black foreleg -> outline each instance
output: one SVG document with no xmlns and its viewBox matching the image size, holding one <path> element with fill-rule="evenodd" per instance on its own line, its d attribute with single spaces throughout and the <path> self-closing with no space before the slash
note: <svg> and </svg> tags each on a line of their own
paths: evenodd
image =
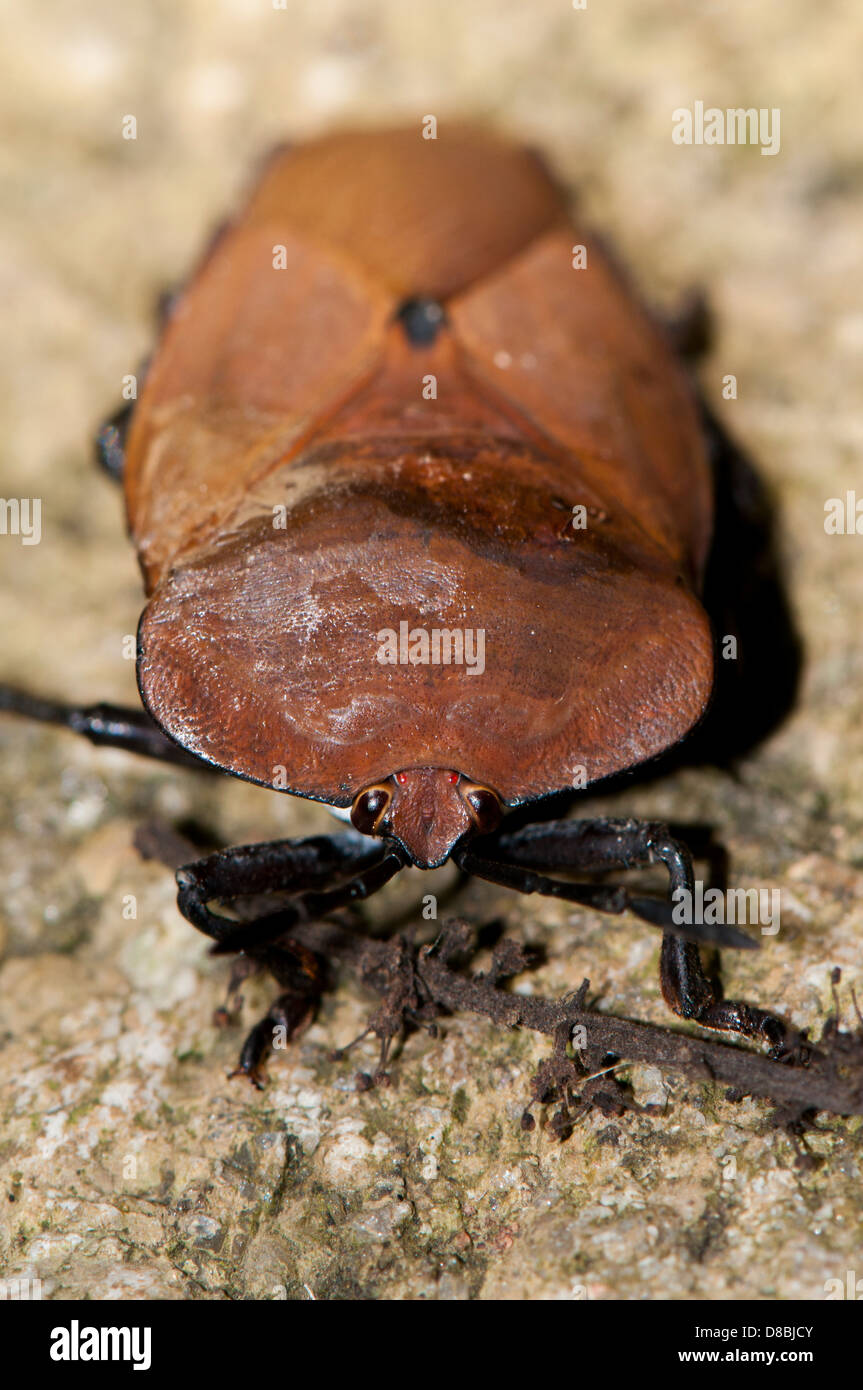
<svg viewBox="0 0 863 1390">
<path fill-rule="evenodd" d="M 696 942 L 756 946 L 755 942 L 726 925 L 678 924 L 671 921 L 671 904 L 633 896 L 622 888 L 561 883 L 539 875 L 537 868 L 595 872 L 663 862 L 669 871 L 671 892 L 684 888 L 694 900 L 693 870 L 689 851 L 661 824 L 628 820 L 556 821 L 486 838 L 475 852 L 468 845 L 457 858 L 464 870 L 524 892 L 534 892 L 585 903 L 601 910 L 615 912 L 629 910 L 664 929 L 660 969 L 662 994 L 671 1010 L 710 1029 L 736 1032 L 768 1043 L 774 1056 L 785 1055 L 800 1043 L 777 1016 L 739 1001 L 723 1000 L 720 986 L 705 973 Z"/>
<path fill-rule="evenodd" d="M 699 943 L 754 950 L 759 944 L 735 928 L 724 924 L 694 923 L 675 920 L 674 895 L 682 892 L 694 896 L 692 861 L 687 846 L 673 837 L 663 823 L 603 819 L 551 822 L 489 837 L 456 853 L 457 862 L 467 872 L 521 892 L 552 896 L 616 914 L 629 911 L 663 930 Z M 663 862 L 669 873 L 671 900 L 631 894 L 625 887 L 567 883 L 544 877 L 538 870 L 597 873 L 613 869 L 638 867 Z"/>
<path fill-rule="evenodd" d="M 312 920 L 371 895 L 405 866 L 405 859 L 383 846 L 356 834 L 335 837 L 320 836 L 300 841 L 280 841 L 225 850 L 177 870 L 178 908 L 187 919 L 215 941 L 214 954 L 251 951 L 278 940 L 300 922 Z M 298 895 L 282 909 L 242 924 L 213 912 L 206 905 L 215 898 L 223 902 L 270 893 L 294 893 Z"/>
<path fill-rule="evenodd" d="M 323 973 L 315 955 L 289 935 L 292 928 L 372 894 L 405 865 L 402 857 L 352 831 L 336 837 L 318 836 L 296 841 L 280 841 L 226 850 L 181 868 L 177 873 L 179 909 L 186 918 L 215 941 L 214 955 L 240 950 L 270 971 L 284 989 L 265 1017 L 256 1024 L 245 1041 L 236 1074 L 243 1074 L 260 1087 L 262 1063 L 269 1049 L 278 1045 L 279 1029 L 286 1044 L 312 1020 L 323 985 Z M 295 894 L 281 909 L 248 922 L 237 922 L 210 910 L 209 902 L 216 900 L 224 904 L 268 894 Z"/>
</svg>

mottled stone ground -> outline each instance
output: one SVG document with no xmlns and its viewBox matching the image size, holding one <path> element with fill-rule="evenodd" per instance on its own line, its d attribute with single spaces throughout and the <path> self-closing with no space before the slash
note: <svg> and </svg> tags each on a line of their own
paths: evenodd
<svg viewBox="0 0 863 1390">
<path fill-rule="evenodd" d="M 134 699 L 134 673 L 121 648 L 137 621 L 141 593 L 116 494 L 90 467 L 89 436 L 148 346 L 154 296 L 181 275 L 260 152 L 276 139 L 339 123 L 472 114 L 524 135 L 547 151 L 655 301 L 669 306 L 693 283 L 707 288 L 718 319 L 717 342 L 700 371 L 703 389 L 778 496 L 791 600 L 807 657 L 794 715 L 732 774 L 698 767 L 592 804 L 625 812 L 711 823 L 730 851 L 734 883 L 782 888 L 782 931 L 759 952 L 726 961 L 727 987 L 819 1031 L 834 963 L 863 995 L 862 539 L 824 534 L 823 501 L 860 485 L 861 179 L 856 101 L 862 20 L 849 6 L 740 0 L 711 7 L 645 0 L 575 11 L 558 2 L 328 3 L 276 12 L 262 0 L 126 8 L 85 0 L 52 14 L 17 3 L 2 61 L 3 495 L 43 498 L 42 544 L 1 537 L 3 677 L 84 701 Z M 196 819 L 227 843 L 330 828 L 327 813 L 250 787 L 158 768 L 39 729 L 2 721 L 0 870 L 1 1274 L 38 1276 L 51 1297 L 718 1298 L 823 1298 L 825 1281 L 860 1266 L 861 1122 L 822 1115 L 809 1147 L 820 1162 L 801 1170 L 792 1141 L 769 1125 L 770 1107 L 645 1067 L 629 1069 L 637 1098 L 663 1112 L 582 1120 L 568 1144 L 518 1129 L 532 1071 L 548 1045 L 468 1017 L 447 1021 L 443 1039 L 410 1038 L 389 1089 L 357 1094 L 352 1071 L 374 1063 L 371 1042 L 349 1067 L 327 1056 L 362 1028 L 370 1002 L 344 981 L 298 1047 L 276 1059 L 264 1094 L 227 1079 L 242 1033 L 211 1026 L 228 974 L 176 912 L 171 874 L 133 849 L 136 827 Z M 450 906 L 480 921 L 502 914 L 511 932 L 546 945 L 547 961 L 527 986 L 554 995 L 590 976 L 606 1010 L 664 1023 L 656 977 L 657 939 L 648 929 L 471 885 Z M 670 140 L 672 109 L 694 103 L 781 107 L 782 152 L 770 159 L 751 148 L 677 148 Z M 267 985 L 246 988 L 246 1022 L 269 1000 Z M 137 142 L 119 138 L 124 115 L 138 117 Z M 720 381 L 737 375 L 738 400 L 721 400 Z"/>
</svg>

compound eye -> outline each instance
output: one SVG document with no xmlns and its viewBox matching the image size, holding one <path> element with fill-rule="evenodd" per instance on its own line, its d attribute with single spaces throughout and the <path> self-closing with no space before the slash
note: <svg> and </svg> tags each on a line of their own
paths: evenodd
<svg viewBox="0 0 863 1390">
<path fill-rule="evenodd" d="M 350 814 L 351 822 L 357 830 L 364 834 L 371 835 L 377 833 L 389 807 L 392 797 L 388 788 L 382 785 L 375 785 L 360 792 L 354 802 Z"/>
<path fill-rule="evenodd" d="M 503 809 L 499 798 L 494 791 L 478 784 L 467 783 L 460 788 L 461 794 L 467 805 L 479 833 L 484 835 L 492 833 L 498 826 L 503 816 Z"/>
</svg>

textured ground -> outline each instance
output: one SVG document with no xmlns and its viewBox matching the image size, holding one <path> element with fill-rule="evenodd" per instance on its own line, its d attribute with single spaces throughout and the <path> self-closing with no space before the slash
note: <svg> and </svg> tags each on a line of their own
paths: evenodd
<svg viewBox="0 0 863 1390">
<path fill-rule="evenodd" d="M 700 370 L 703 389 L 777 494 L 791 601 L 807 659 L 794 715 L 732 774 L 696 767 L 593 805 L 714 825 L 730 852 L 734 883 L 782 888 L 782 931 L 759 953 L 727 960 L 728 989 L 781 1008 L 796 1024 L 821 1027 L 834 963 L 863 994 L 863 719 L 861 715 L 862 539 L 824 535 L 823 501 L 858 485 L 863 308 L 859 301 L 863 179 L 856 128 L 861 15 L 850 3 L 686 5 L 682 0 L 634 0 L 575 12 L 561 0 L 351 4 L 343 0 L 277 11 L 261 0 L 120 7 L 80 0 L 52 16 L 18 0 L 0 65 L 3 194 L 2 493 L 43 498 L 42 544 L 1 537 L 2 677 L 81 700 L 135 698 L 122 638 L 135 629 L 141 594 L 115 491 L 92 470 L 87 440 L 148 347 L 155 294 L 177 280 L 268 144 L 335 123 L 476 114 L 543 147 L 655 301 L 669 306 L 693 283 L 707 288 L 719 323 L 715 346 Z M 0 1071 L 2 1079 L 0 1274 L 38 1276 L 53 1297 L 823 1298 L 825 1281 L 860 1265 L 861 1124 L 822 1115 L 809 1147 L 820 1163 L 801 1170 L 791 1141 L 769 1125 L 770 1107 L 647 1068 L 629 1069 L 637 1099 L 664 1107 L 659 1113 L 583 1120 L 568 1143 L 518 1129 L 530 1077 L 547 1044 L 470 1018 L 448 1021 L 443 1039 L 411 1038 L 388 1090 L 357 1094 L 351 1066 L 329 1062 L 328 1051 L 360 1031 L 370 1002 L 344 982 L 298 1047 L 276 1059 L 263 1095 L 227 1078 L 242 1032 L 210 1026 L 228 974 L 176 912 L 171 874 L 133 849 L 136 827 L 196 819 L 227 843 L 330 828 L 327 813 L 242 785 L 159 768 L 5 720 L 0 728 Z M 546 945 L 549 957 L 529 987 L 559 994 L 589 975 L 607 1010 L 664 1023 L 656 979 L 657 940 L 649 930 L 472 885 L 451 906 L 480 922 L 502 914 L 511 932 Z M 672 145 L 671 111 L 694 102 L 781 108 L 782 152 Z M 270 994 L 258 983 L 246 989 L 247 1022 Z M 725 374 L 738 376 L 738 400 L 720 399 Z M 138 118 L 138 141 L 119 138 L 126 114 Z"/>
</svg>

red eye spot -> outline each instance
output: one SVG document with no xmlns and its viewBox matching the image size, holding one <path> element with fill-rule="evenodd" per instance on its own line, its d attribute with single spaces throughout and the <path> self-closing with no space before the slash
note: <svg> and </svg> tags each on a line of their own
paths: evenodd
<svg viewBox="0 0 863 1390">
<path fill-rule="evenodd" d="M 398 783 L 403 785 L 407 780 L 407 774 L 402 772 L 397 774 L 396 779 Z"/>
<path fill-rule="evenodd" d="M 448 779 L 451 784 L 456 784 L 459 779 L 459 774 L 455 772 L 449 774 L 449 779 Z"/>
</svg>

